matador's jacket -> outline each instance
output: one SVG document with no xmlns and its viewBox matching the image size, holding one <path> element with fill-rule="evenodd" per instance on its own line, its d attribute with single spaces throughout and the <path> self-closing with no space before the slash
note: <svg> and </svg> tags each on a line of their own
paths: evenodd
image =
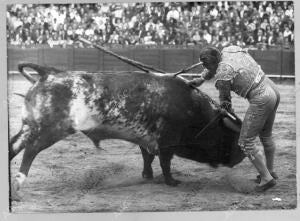
<svg viewBox="0 0 300 221">
<path fill-rule="evenodd" d="M 215 77 L 215 87 L 219 90 L 220 102 L 222 106 L 226 109 L 231 109 L 231 98 L 230 91 L 233 91 L 241 97 L 248 98 L 249 91 L 257 86 L 262 79 L 264 75 L 264 73 L 261 68 L 251 56 L 247 51 L 247 50 L 237 46 L 230 46 L 224 48 L 221 53 L 221 62 L 219 62 Z M 201 76 L 205 79 L 209 71 L 204 71 Z"/>
</svg>

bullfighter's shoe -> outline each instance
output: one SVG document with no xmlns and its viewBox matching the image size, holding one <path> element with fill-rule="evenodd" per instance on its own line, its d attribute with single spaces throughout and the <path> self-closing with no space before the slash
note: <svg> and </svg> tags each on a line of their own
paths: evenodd
<svg viewBox="0 0 300 221">
<path fill-rule="evenodd" d="M 274 172 L 272 172 L 270 173 L 272 177 L 276 180 L 280 179 L 279 178 L 278 175 Z M 261 178 L 260 175 L 257 175 L 256 180 L 255 178 L 255 182 L 259 184 L 261 182 Z"/>
<path fill-rule="evenodd" d="M 254 191 L 257 192 L 263 192 L 275 186 L 277 183 L 275 179 L 273 179 L 271 180 L 265 184 L 260 186 L 259 185 L 255 187 Z"/>
</svg>

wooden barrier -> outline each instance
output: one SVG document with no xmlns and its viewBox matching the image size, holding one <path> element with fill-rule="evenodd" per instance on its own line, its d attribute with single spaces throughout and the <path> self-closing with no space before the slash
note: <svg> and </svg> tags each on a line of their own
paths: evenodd
<svg viewBox="0 0 300 221">
<path fill-rule="evenodd" d="M 53 66 L 57 68 L 68 70 L 80 70 L 92 72 L 99 71 L 132 71 L 137 69 L 111 56 L 92 48 L 32 48 L 28 49 L 12 48 L 8 48 L 8 70 L 11 72 L 17 71 L 17 64 L 21 61 L 25 61 L 37 63 L 43 65 Z M 119 54 L 153 66 L 169 72 L 175 72 L 199 61 L 199 49 L 193 48 L 143 48 L 139 47 L 135 48 L 123 48 L 113 49 L 113 51 Z M 257 50 L 248 51 L 260 65 L 266 74 L 285 77 L 286 76 L 295 76 L 295 59 L 293 50 L 272 49 L 263 51 Z M 192 71 L 196 73 L 202 71 L 200 67 Z"/>
</svg>

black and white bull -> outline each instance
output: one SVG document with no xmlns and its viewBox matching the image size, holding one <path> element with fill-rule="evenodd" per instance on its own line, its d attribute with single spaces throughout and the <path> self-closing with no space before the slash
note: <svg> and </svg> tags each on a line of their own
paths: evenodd
<svg viewBox="0 0 300 221">
<path fill-rule="evenodd" d="M 82 132 L 87 136 L 97 145 L 100 140 L 109 139 L 123 139 L 139 145 L 141 150 L 144 161 L 143 177 L 151 179 L 153 175 L 151 164 L 155 156 L 158 155 L 166 184 L 175 186 L 179 182 L 171 177 L 170 166 L 171 159 L 174 154 L 178 156 L 200 162 L 207 163 L 214 167 L 220 164 L 231 167 L 242 161 L 244 156 L 237 144 L 239 133 L 227 128 L 222 121 L 224 117 L 210 102 L 203 92 L 192 89 L 182 79 L 176 78 L 169 74 L 127 73 L 104 73 L 66 72 L 51 68 L 42 67 L 34 64 L 19 64 L 19 71 L 34 84 L 25 95 L 25 102 L 22 114 L 22 127 L 18 133 L 11 138 L 9 148 L 9 157 L 11 161 L 22 149 L 25 149 L 20 169 L 16 177 L 17 190 L 27 176 L 31 165 L 37 154 L 65 137 L 78 131 Z M 36 70 L 41 77 L 36 81 L 24 72 L 23 67 L 29 67 Z M 213 121 L 202 133 L 197 133 Z"/>
</svg>

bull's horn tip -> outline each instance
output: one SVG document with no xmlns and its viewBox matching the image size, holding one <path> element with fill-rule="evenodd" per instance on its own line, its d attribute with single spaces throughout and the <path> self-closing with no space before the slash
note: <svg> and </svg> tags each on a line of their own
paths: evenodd
<svg viewBox="0 0 300 221">
<path fill-rule="evenodd" d="M 25 95 L 18 93 L 14 93 L 14 94 L 22 97 L 25 98 Z"/>
</svg>

